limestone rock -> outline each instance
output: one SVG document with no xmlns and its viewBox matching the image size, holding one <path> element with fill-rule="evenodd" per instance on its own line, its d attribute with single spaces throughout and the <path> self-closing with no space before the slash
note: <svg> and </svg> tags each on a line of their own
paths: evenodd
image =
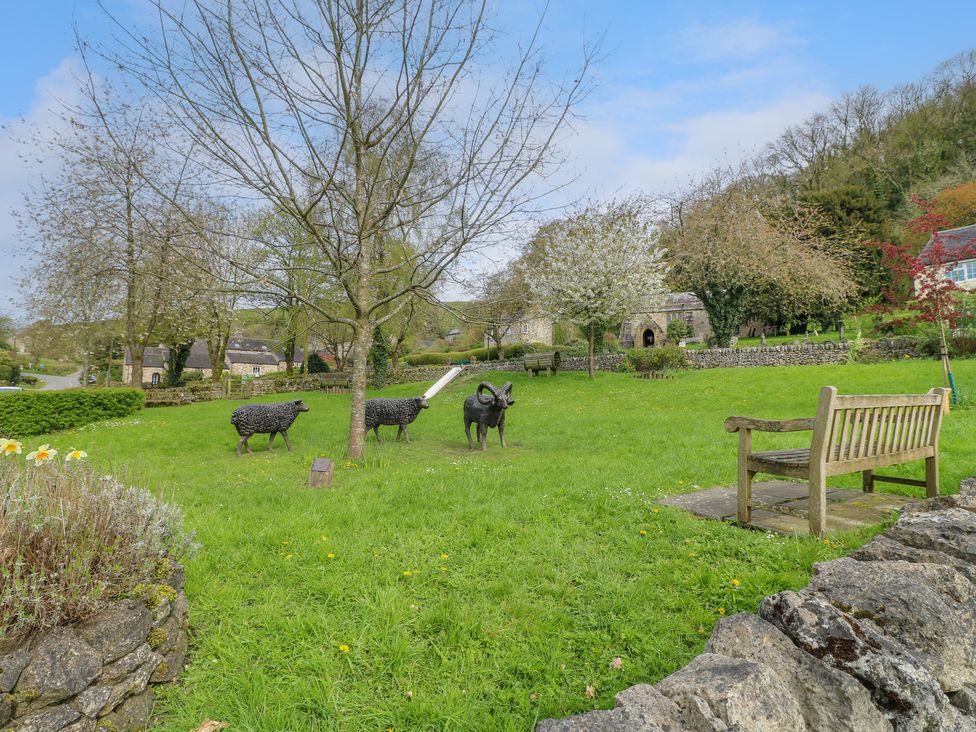
<svg viewBox="0 0 976 732">
<path fill-rule="evenodd" d="M 99 683 L 106 684 L 119 680 L 155 658 L 156 664 L 162 659 L 152 651 L 148 644 L 142 643 L 135 650 L 111 664 L 105 666 L 99 678 Z"/>
<path fill-rule="evenodd" d="M 616 707 L 611 710 L 598 710 L 563 719 L 548 719 L 540 722 L 536 728 L 536 732 L 683 732 L 688 729 L 677 706 L 650 685 L 638 685 L 629 688 L 616 695 Z"/>
<path fill-rule="evenodd" d="M 966 686 L 962 689 L 948 695 L 953 706 L 969 716 L 976 717 L 976 689 L 970 686 Z"/>
<path fill-rule="evenodd" d="M 166 584 L 172 587 L 179 592 L 183 590 L 185 583 L 185 572 L 183 566 L 175 562 L 172 562 L 172 571 L 165 581 Z"/>
<path fill-rule="evenodd" d="M 95 719 L 83 716 L 78 720 L 61 729 L 60 732 L 95 732 L 97 723 Z"/>
<path fill-rule="evenodd" d="M 697 697 L 707 704 L 709 711 L 732 729 L 750 730 L 754 732 L 780 732 L 784 730 L 803 730 L 804 720 L 798 704 L 771 669 L 763 664 L 707 652 L 700 655 L 686 666 L 660 682 L 656 688 L 684 710 Z"/>
<path fill-rule="evenodd" d="M 15 695 L 24 700 L 26 709 L 34 709 L 66 699 L 82 691 L 98 676 L 102 666 L 102 657 L 70 628 L 57 628 L 46 634 L 34 651 L 31 659 L 20 675 L 15 690 Z"/>
<path fill-rule="evenodd" d="M 80 713 L 66 704 L 32 714 L 18 721 L 17 732 L 59 732 L 67 725 L 79 719 Z"/>
<path fill-rule="evenodd" d="M 976 495 L 942 495 L 926 499 L 906 505 L 901 511 L 902 516 L 912 516 L 932 512 L 953 509 L 964 510 L 970 512 L 976 512 Z"/>
<path fill-rule="evenodd" d="M 820 596 L 787 591 L 764 598 L 760 606 L 760 615 L 787 635 L 804 651 L 852 675 L 870 690 L 874 703 L 882 709 L 897 730 L 906 732 L 953 729 L 945 724 L 952 708 L 935 677 L 904 646 L 874 630 L 833 606 Z"/>
<path fill-rule="evenodd" d="M 148 659 L 145 663 L 112 686 L 112 690 L 108 700 L 102 710 L 102 714 L 114 709 L 124 700 L 128 697 L 141 694 L 146 688 L 153 673 L 162 661 L 162 657 L 150 651 Z"/>
<path fill-rule="evenodd" d="M 169 652 L 164 655 L 163 662 L 159 664 L 150 679 L 150 683 L 161 683 L 171 681 L 181 672 L 185 664 L 188 647 L 188 637 L 186 631 L 182 629 L 177 632 L 177 638 Z"/>
<path fill-rule="evenodd" d="M 976 639 L 972 631 L 976 624 L 976 587 L 952 568 L 944 565 L 900 561 L 864 562 L 842 558 L 814 566 L 814 576 L 805 592 L 818 594 L 832 604 L 908 648 L 938 680 L 944 691 L 957 691 L 968 683 L 976 683 Z"/>
<path fill-rule="evenodd" d="M 886 537 L 913 549 L 942 552 L 970 564 L 976 564 L 976 513 L 958 508 L 950 508 L 945 510 L 905 515 L 900 518 L 897 523 L 886 532 Z"/>
<path fill-rule="evenodd" d="M 4 724 L 11 719 L 13 712 L 13 699 L 11 695 L 3 692 L 0 696 L 0 725 Z"/>
<path fill-rule="evenodd" d="M 112 690 L 110 686 L 97 684 L 89 687 L 81 693 L 72 701 L 72 705 L 84 715 L 90 717 L 95 717 L 110 698 Z"/>
<path fill-rule="evenodd" d="M 113 604 L 97 615 L 77 625 L 78 632 L 90 645 L 101 653 L 105 663 L 109 663 L 131 652 L 144 642 L 151 627 L 152 615 L 141 600 L 127 599 Z"/>
<path fill-rule="evenodd" d="M 31 655 L 27 650 L 20 649 L 4 655 L 0 657 L 0 692 L 5 693 L 12 691 L 16 684 L 22 671 L 30 660 Z"/>
<path fill-rule="evenodd" d="M 958 489 L 959 495 L 964 496 L 976 496 L 976 476 L 967 478 L 960 481 Z"/>
<path fill-rule="evenodd" d="M 809 729 L 820 730 L 863 732 L 892 730 L 891 725 L 871 700 L 870 693 L 850 676 L 820 661 L 801 650 L 777 628 L 753 614 L 743 613 L 718 621 L 705 648 L 706 652 L 757 662 L 769 667 L 792 698 L 796 701 Z"/>
<path fill-rule="evenodd" d="M 142 730 L 147 726 L 153 709 L 154 693 L 151 688 L 146 688 L 144 691 L 128 698 L 112 712 L 104 716 L 99 722 L 103 727 L 113 723 L 116 730 Z"/>
</svg>

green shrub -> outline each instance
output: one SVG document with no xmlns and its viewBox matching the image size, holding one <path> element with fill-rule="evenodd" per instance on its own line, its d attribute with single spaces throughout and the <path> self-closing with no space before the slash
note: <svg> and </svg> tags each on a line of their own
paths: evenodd
<svg viewBox="0 0 976 732">
<path fill-rule="evenodd" d="M 680 340 L 685 339 L 691 336 L 692 330 L 685 320 L 678 318 L 674 318 L 667 326 L 667 332 L 666 337 L 669 344 L 677 344 Z"/>
<path fill-rule="evenodd" d="M 528 353 L 534 350 L 532 344 L 518 343 L 514 343 L 504 347 L 504 358 L 509 359 L 516 359 L 523 358 Z"/>
<path fill-rule="evenodd" d="M 676 346 L 669 345 L 657 348 L 637 348 L 628 352 L 628 360 L 636 371 L 640 372 L 673 370 L 687 368 L 689 364 L 685 350 Z"/>
<path fill-rule="evenodd" d="M 410 354 L 404 357 L 404 359 L 408 365 L 413 366 L 438 365 L 446 365 L 450 360 L 450 353 L 420 353 L 418 354 Z"/>
<path fill-rule="evenodd" d="M 11 437 L 22 437 L 78 427 L 97 421 L 129 416 L 143 407 L 145 397 L 139 389 L 76 389 L 48 392 L 21 392 L 0 396 L 0 436 Z"/>
<path fill-rule="evenodd" d="M 17 635 L 40 629 L 75 622 L 97 613 L 114 599 L 131 594 L 152 576 L 162 560 L 170 558 L 180 561 L 196 550 L 192 535 L 184 531 L 179 508 L 163 502 L 148 491 L 127 486 L 83 464 L 67 464 L 57 460 L 36 467 L 16 456 L 0 459 L 0 481 L 8 488 L 0 509 L 0 590 L 0 636 Z"/>
<path fill-rule="evenodd" d="M 327 362 L 320 356 L 318 352 L 313 352 L 309 355 L 308 362 L 308 374 L 326 373 L 330 372 L 331 368 Z"/>
</svg>

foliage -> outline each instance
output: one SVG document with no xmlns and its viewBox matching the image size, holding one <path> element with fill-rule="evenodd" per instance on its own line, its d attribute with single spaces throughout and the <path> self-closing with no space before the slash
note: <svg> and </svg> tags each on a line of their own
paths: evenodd
<svg viewBox="0 0 976 732">
<path fill-rule="evenodd" d="M 21 381 L 21 359 L 15 354 L 8 351 L 0 351 L 0 383 L 3 383 L 15 385 Z"/>
<path fill-rule="evenodd" d="M 163 383 L 165 387 L 177 387 L 185 384 L 185 380 L 183 377 L 183 372 L 191 351 L 194 340 L 187 340 L 170 346 Z"/>
<path fill-rule="evenodd" d="M 568 319 L 589 332 L 589 375 L 593 377 L 597 330 L 602 334 L 606 327 L 637 311 L 645 310 L 664 295 L 663 282 L 667 267 L 664 261 L 664 252 L 643 202 L 633 199 L 584 209 L 564 219 L 553 222 L 540 229 L 536 236 L 541 246 L 543 265 L 528 273 L 529 283 L 541 307 L 553 317 Z"/>
<path fill-rule="evenodd" d="M 233 719 L 237 728 L 259 731 L 350 728 L 527 730 L 544 718 L 613 706 L 613 694 L 636 683 L 664 678 L 700 653 L 719 613 L 753 612 L 764 595 L 805 586 L 813 564 L 850 553 L 874 532 L 833 534 L 829 543 L 739 530 L 655 503 L 660 498 L 707 486 L 736 484 L 736 438 L 721 429 L 727 416 L 741 413 L 774 419 L 815 415 L 820 386 L 833 383 L 844 393 L 926 392 L 939 379 L 935 362 L 914 360 L 872 365 L 678 371 L 674 380 L 652 382 L 610 373 L 593 382 L 573 371 L 543 380 L 515 372 L 486 373 L 448 386 L 412 426 L 409 450 L 391 439 L 369 451 L 366 461 L 336 463 L 337 490 L 326 496 L 304 489 L 312 456 L 342 454 L 349 395 L 298 393 L 313 410 L 289 432 L 294 452 L 258 446 L 247 460 L 233 455 L 237 439 L 227 422 L 227 401 L 143 411 L 138 423 L 96 425 L 90 435 L 91 459 L 105 465 L 125 459 L 134 475 L 152 474 L 205 539 L 206 549 L 191 565 L 195 659 L 176 686 L 159 690 L 154 711 L 163 730 L 194 730 L 205 719 Z M 507 414 L 508 451 L 468 454 L 460 417 L 462 403 L 480 380 L 513 381 L 517 403 Z M 959 409 L 945 420 L 940 438 L 944 455 L 970 455 L 976 410 Z M 801 447 L 809 433 L 755 434 L 755 450 Z M 942 460 L 943 492 L 971 473 L 971 460 Z M 387 386 L 383 396 L 415 397 L 427 384 Z M 959 381 L 976 385 L 976 360 L 957 363 Z M 860 488 L 859 474 L 830 479 L 830 487 Z M 884 484 L 880 491 L 923 496 L 917 487 Z M 893 476 L 919 477 L 919 464 L 892 467 Z M 623 671 L 608 668 L 615 655 L 623 657 Z M 587 685 L 596 686 L 596 700 L 582 696 Z M 257 401 L 281 401 L 284 395 L 270 395 Z"/>
<path fill-rule="evenodd" d="M 481 347 L 465 351 L 427 352 L 407 355 L 404 359 L 409 366 L 440 365 L 447 365 L 453 363 L 466 362 L 470 363 L 472 358 L 482 361 L 494 360 L 498 358 L 498 349 L 496 345 L 489 348 Z M 505 358 L 513 358 L 508 351 L 511 346 L 505 348 Z"/>
<path fill-rule="evenodd" d="M 666 331 L 667 341 L 671 344 L 676 344 L 681 340 L 688 338 L 692 333 L 692 327 L 682 318 L 673 318 L 667 325 L 667 333 Z"/>
<path fill-rule="evenodd" d="M 143 408 L 144 397 L 140 390 L 116 388 L 112 389 L 76 389 L 46 392 L 26 392 L 3 395 L 0 399 L 0 434 L 10 437 L 22 437 L 79 427 L 98 421 L 129 416 Z"/>
<path fill-rule="evenodd" d="M 308 358 L 308 374 L 326 373 L 330 372 L 331 368 L 327 362 L 320 356 L 318 352 L 312 352 Z"/>
<path fill-rule="evenodd" d="M 114 600 L 131 592 L 140 583 L 153 579 L 158 567 L 171 559 L 183 561 L 195 548 L 191 535 L 183 530 L 180 510 L 146 491 L 128 486 L 87 466 L 54 462 L 33 468 L 16 457 L 0 457 L 0 482 L 7 490 L 0 508 L 0 636 L 20 634 L 81 620 L 95 613 Z"/>
<path fill-rule="evenodd" d="M 701 299 L 719 347 L 727 347 L 750 314 L 790 321 L 816 308 L 840 312 L 856 290 L 844 250 L 826 231 L 822 214 L 815 209 L 801 206 L 781 194 L 763 188 L 760 182 L 746 175 L 719 171 L 671 200 L 663 226 L 662 241 L 668 249 L 672 268 L 671 280 L 675 288 L 692 292 Z"/>
<path fill-rule="evenodd" d="M 368 362 L 372 369 L 372 386 L 375 390 L 384 388 L 388 382 L 390 364 L 389 353 L 389 344 L 378 325 L 373 332 L 372 343 L 368 356 Z"/>
<path fill-rule="evenodd" d="M 688 368 L 689 364 L 686 350 L 674 345 L 666 345 L 662 347 L 630 349 L 627 354 L 628 360 L 635 370 L 639 372 L 674 370 Z"/>
</svg>

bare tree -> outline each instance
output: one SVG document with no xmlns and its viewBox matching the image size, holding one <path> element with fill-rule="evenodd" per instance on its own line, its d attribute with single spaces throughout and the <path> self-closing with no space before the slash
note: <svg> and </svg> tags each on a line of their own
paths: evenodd
<svg viewBox="0 0 976 732">
<path fill-rule="evenodd" d="M 304 264 L 325 287 L 339 286 L 352 312 L 346 317 L 322 310 L 313 296 L 304 302 L 322 318 L 348 325 L 353 346 L 353 377 L 348 454 L 353 460 L 363 456 L 366 359 L 373 328 L 396 316 L 415 294 L 428 292 L 464 252 L 494 242 L 510 221 L 538 207 L 554 158 L 554 142 L 586 84 L 586 65 L 561 84 L 544 82 L 537 36 L 533 36 L 510 70 L 495 84 L 477 66 L 497 51 L 486 26 L 486 0 L 309 0 L 244 0 L 216 4 L 202 0 L 177 3 L 151 0 L 160 18 L 155 33 L 129 33 L 119 64 L 158 95 L 219 180 L 231 188 L 264 198 L 296 227 L 318 256 Z M 266 289 L 288 292 L 289 268 L 261 274 Z"/>
<path fill-rule="evenodd" d="M 663 243 L 668 247 L 672 285 L 693 292 L 701 299 L 719 347 L 728 347 L 752 308 L 757 309 L 755 299 L 775 293 L 784 308 L 794 311 L 802 307 L 839 311 L 856 290 L 845 254 L 830 238 L 819 234 L 825 228 L 818 210 L 803 207 L 748 177 L 739 177 L 727 171 L 716 171 L 696 186 L 669 199 L 661 226 Z M 762 302 L 767 312 L 773 306 Z"/>
</svg>

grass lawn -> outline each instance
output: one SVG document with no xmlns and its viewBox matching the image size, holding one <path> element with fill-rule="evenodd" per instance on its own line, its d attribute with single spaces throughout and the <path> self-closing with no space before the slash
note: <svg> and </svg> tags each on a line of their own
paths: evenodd
<svg viewBox="0 0 976 732">
<path fill-rule="evenodd" d="M 235 458 L 236 434 L 229 423 L 232 401 L 150 410 L 129 419 L 31 441 L 84 448 L 99 465 L 160 489 L 181 506 L 204 547 L 187 567 L 192 626 L 191 663 L 177 684 L 161 693 L 162 729 L 186 731 L 209 719 L 227 720 L 233 730 L 528 730 L 540 718 L 611 707 L 614 693 L 634 683 L 659 680 L 698 654 L 719 615 L 753 610 L 765 594 L 806 584 L 813 562 L 843 555 L 872 534 L 837 536 L 828 542 L 780 538 L 693 518 L 678 509 L 654 508 L 656 497 L 735 482 L 737 436 L 724 433 L 722 423 L 732 413 L 775 418 L 813 416 L 820 385 L 833 383 L 843 392 L 916 392 L 939 384 L 939 363 L 918 360 L 875 365 L 713 370 L 681 373 L 674 381 L 644 381 L 622 374 L 600 374 L 592 384 L 581 374 L 563 373 L 549 379 L 514 375 L 516 404 L 508 413 L 509 450 L 501 450 L 492 431 L 487 454 L 467 452 L 460 403 L 475 388 L 471 380 L 442 392 L 412 427 L 413 444 L 369 440 L 366 463 L 353 467 L 338 461 L 334 491 L 304 489 L 311 459 L 343 454 L 348 397 L 305 394 L 311 412 L 300 415 L 290 434 L 295 452 L 266 452 L 266 439 L 252 437 L 253 456 Z M 943 490 L 972 471 L 971 436 L 976 425 L 976 409 L 956 409 L 943 428 Z M 976 362 L 955 363 L 959 383 L 976 384 Z M 757 436 L 758 445 L 795 445 L 802 435 Z M 427 385 L 405 385 L 384 390 L 390 396 L 415 394 Z M 860 476 L 846 476 L 836 484 L 858 487 Z M 897 473 L 921 475 L 915 466 Z M 609 668 L 618 655 L 623 669 Z"/>
</svg>

